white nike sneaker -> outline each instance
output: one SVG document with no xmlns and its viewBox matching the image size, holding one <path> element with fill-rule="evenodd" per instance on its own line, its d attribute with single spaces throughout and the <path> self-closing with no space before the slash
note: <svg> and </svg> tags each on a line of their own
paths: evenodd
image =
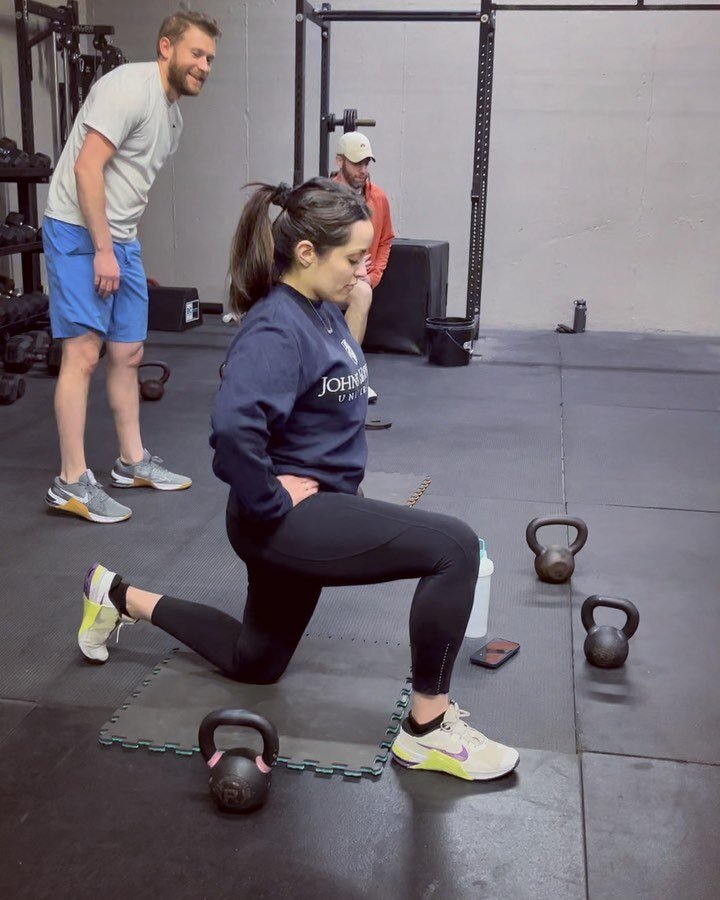
<svg viewBox="0 0 720 900">
<path fill-rule="evenodd" d="M 460 708 L 452 701 L 440 726 L 424 735 L 413 735 L 405 719 L 391 749 L 395 761 L 404 767 L 420 770 L 443 772 L 465 780 L 491 780 L 507 774 L 515 769 L 519 760 L 519 754 L 516 750 L 493 741 L 461 720 L 470 714 Z"/>
<path fill-rule="evenodd" d="M 96 563 L 90 568 L 85 577 L 83 593 L 84 614 L 78 634 L 78 644 L 85 657 L 93 663 L 105 663 L 108 657 L 107 641 L 113 632 L 124 624 L 133 624 L 136 620 L 120 613 L 109 598 L 109 592 L 116 577 L 115 573 Z"/>
</svg>

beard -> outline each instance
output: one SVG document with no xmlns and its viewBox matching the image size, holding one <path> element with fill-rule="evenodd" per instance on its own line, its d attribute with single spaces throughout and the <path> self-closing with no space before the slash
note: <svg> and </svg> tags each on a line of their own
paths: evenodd
<svg viewBox="0 0 720 900">
<path fill-rule="evenodd" d="M 197 85 L 197 89 L 193 90 L 187 87 L 186 79 L 193 67 L 181 67 L 172 60 L 168 66 L 167 75 L 169 84 L 175 92 L 180 96 L 194 96 L 201 90 L 203 82 L 199 81 Z"/>
<path fill-rule="evenodd" d="M 362 176 L 354 175 L 349 169 L 344 160 L 341 167 L 341 172 L 346 183 L 356 191 L 361 193 L 362 191 L 368 176 Z"/>
</svg>

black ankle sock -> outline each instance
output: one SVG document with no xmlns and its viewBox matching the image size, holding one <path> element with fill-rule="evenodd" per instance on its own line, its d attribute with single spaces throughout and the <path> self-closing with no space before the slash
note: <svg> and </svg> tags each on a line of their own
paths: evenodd
<svg viewBox="0 0 720 900">
<path fill-rule="evenodd" d="M 123 582 L 120 575 L 116 575 L 108 592 L 109 598 L 118 611 L 124 615 L 128 615 L 126 603 L 126 594 L 129 586 Z"/>
<path fill-rule="evenodd" d="M 417 723 L 411 712 L 405 719 L 403 724 L 407 726 L 406 730 L 413 735 L 420 736 L 426 734 L 440 726 L 444 719 L 445 713 L 443 713 L 431 721 L 422 725 Z"/>
</svg>

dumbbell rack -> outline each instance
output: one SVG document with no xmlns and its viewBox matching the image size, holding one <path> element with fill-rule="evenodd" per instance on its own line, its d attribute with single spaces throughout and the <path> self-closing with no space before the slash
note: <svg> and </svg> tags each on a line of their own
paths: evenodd
<svg viewBox="0 0 720 900">
<path fill-rule="evenodd" d="M 39 183 L 49 183 L 53 169 L 1 167 L 0 172 L 0 183 L 16 183 L 18 198 L 18 211 L 23 214 L 26 222 L 37 228 L 38 226 L 34 193 L 31 187 Z M 23 289 L 25 293 L 42 290 L 38 254 L 43 251 L 42 241 L 34 241 L 0 248 L 0 257 L 22 254 L 22 267 Z"/>
</svg>

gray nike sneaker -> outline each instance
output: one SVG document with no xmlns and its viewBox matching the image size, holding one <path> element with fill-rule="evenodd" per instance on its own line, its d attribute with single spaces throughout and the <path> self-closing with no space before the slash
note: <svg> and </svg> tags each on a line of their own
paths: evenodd
<svg viewBox="0 0 720 900">
<path fill-rule="evenodd" d="M 116 487 L 128 488 L 137 487 L 151 487 L 159 490 L 172 491 L 187 489 L 191 486 L 192 481 L 189 477 L 173 473 L 162 465 L 163 460 L 156 456 L 151 456 L 148 450 L 144 450 L 143 461 L 133 465 L 127 465 L 118 457 L 111 472 L 112 485 Z"/>
<path fill-rule="evenodd" d="M 119 503 L 110 497 L 96 481 L 92 471 L 88 469 L 75 483 L 67 483 L 56 477 L 46 495 L 46 503 L 54 509 L 79 516 L 96 523 L 107 524 L 120 522 L 129 519 L 132 514 L 131 509 Z"/>
</svg>

